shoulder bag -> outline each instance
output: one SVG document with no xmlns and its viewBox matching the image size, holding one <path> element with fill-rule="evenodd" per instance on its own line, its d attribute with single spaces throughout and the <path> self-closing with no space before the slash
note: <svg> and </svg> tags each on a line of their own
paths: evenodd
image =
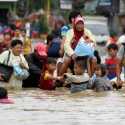
<svg viewBox="0 0 125 125">
<path fill-rule="evenodd" d="M 11 52 L 9 51 L 8 55 L 7 60 L 6 60 L 2 63 L 0 65 L 0 71 L 1 77 L 0 81 L 8 82 L 10 79 L 13 72 L 13 67 L 12 66 L 8 66 L 8 64 L 10 57 Z"/>
</svg>

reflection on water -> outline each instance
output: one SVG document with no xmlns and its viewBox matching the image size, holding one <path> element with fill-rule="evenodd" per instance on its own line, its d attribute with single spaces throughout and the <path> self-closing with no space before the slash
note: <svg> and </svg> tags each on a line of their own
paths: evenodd
<svg viewBox="0 0 125 125">
<path fill-rule="evenodd" d="M 0 122 L 4 125 L 57 125 L 108 125 L 124 125 L 125 121 L 125 97 L 124 90 L 111 92 L 99 93 L 95 93 L 91 91 L 87 91 L 82 93 L 72 94 L 68 91 L 64 89 L 60 89 L 56 91 L 44 91 L 37 89 L 32 90 L 28 89 L 30 90 L 23 90 L 14 92 L 12 91 L 9 92 L 11 98 L 13 98 L 15 102 L 15 104 L 11 104 L 5 105 L 0 104 Z"/>
</svg>

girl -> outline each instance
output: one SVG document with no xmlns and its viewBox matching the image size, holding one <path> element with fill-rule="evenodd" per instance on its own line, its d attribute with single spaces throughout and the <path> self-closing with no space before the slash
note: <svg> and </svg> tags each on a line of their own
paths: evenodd
<svg viewBox="0 0 125 125">
<path fill-rule="evenodd" d="M 91 82 L 91 87 L 90 86 L 87 88 L 92 88 L 93 89 L 98 92 L 102 91 L 106 91 L 111 90 L 113 89 L 112 84 L 108 79 L 106 76 L 107 73 L 106 66 L 102 64 L 98 65 L 95 67 L 95 72 L 92 78 L 90 84 Z"/>
</svg>

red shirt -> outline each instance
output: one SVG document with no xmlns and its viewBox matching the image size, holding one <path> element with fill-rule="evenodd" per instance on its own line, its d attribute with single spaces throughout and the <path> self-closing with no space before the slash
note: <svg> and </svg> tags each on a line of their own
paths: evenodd
<svg viewBox="0 0 125 125">
<path fill-rule="evenodd" d="M 118 63 L 118 58 L 114 57 L 115 58 L 112 57 L 108 57 L 110 58 L 106 58 L 105 63 L 107 67 L 108 71 L 108 76 L 112 78 L 116 76 L 116 66 Z"/>
<path fill-rule="evenodd" d="M 44 71 L 46 72 L 42 75 L 44 76 L 41 76 L 40 83 L 40 89 L 47 90 L 55 90 L 55 86 L 53 80 L 54 79 L 50 79 L 46 78 L 46 77 L 48 73 L 48 71 Z"/>
</svg>

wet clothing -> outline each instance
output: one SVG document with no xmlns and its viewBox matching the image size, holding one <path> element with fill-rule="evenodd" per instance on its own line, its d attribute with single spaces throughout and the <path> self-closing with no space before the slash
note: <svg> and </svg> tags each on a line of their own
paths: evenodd
<svg viewBox="0 0 125 125">
<path fill-rule="evenodd" d="M 86 82 L 82 82 L 78 84 L 79 83 L 72 83 L 71 86 L 71 90 L 70 88 L 71 92 L 72 93 L 83 91 L 87 89 L 87 87 L 88 81 Z"/>
<path fill-rule="evenodd" d="M 47 78 L 47 76 L 49 73 L 46 69 L 45 73 L 41 76 L 40 82 L 40 86 L 39 84 L 40 89 L 47 90 L 55 90 L 55 86 L 54 81 L 55 80 Z"/>
<path fill-rule="evenodd" d="M 39 82 L 42 69 L 43 65 L 43 61 L 42 63 L 36 56 L 35 53 L 32 53 L 30 54 L 25 57 L 28 63 L 29 67 L 29 73 L 30 73 L 29 77 L 25 80 L 23 82 L 23 87 L 38 87 Z"/>
<path fill-rule="evenodd" d="M 66 73 L 66 82 L 71 84 L 71 88 L 70 89 L 71 93 L 73 93 L 83 91 L 87 89 L 87 85 L 89 81 L 89 75 L 86 73 L 85 73 L 81 75 L 74 75 Z"/>
<path fill-rule="evenodd" d="M 104 91 L 108 91 L 113 89 L 111 82 L 106 78 L 108 77 L 96 77 L 94 81 L 92 82 L 91 87 L 93 89 L 98 92 Z"/>
</svg>

